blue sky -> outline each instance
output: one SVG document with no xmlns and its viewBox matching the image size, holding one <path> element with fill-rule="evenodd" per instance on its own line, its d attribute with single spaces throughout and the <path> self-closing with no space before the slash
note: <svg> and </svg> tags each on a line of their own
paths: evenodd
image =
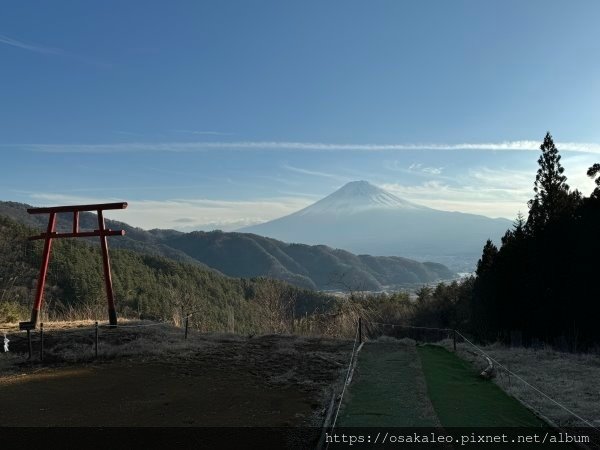
<svg viewBox="0 0 600 450">
<path fill-rule="evenodd" d="M 409 200 L 437 208 L 513 218 L 531 196 L 539 144 L 549 129 L 559 145 L 570 184 L 589 194 L 594 187 L 584 171 L 600 158 L 600 59 L 599 2 L 474 1 L 313 1 L 291 2 L 270 1 L 76 2 L 6 2 L 0 9 L 0 199 L 42 205 L 94 201 L 127 200 L 131 209 L 112 216 L 144 228 L 230 229 L 288 214 L 335 190 L 347 181 L 365 179 Z"/>
</svg>

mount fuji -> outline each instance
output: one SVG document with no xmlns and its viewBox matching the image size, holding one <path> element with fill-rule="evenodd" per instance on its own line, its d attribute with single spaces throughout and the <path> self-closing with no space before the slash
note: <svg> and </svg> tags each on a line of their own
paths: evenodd
<svg viewBox="0 0 600 450">
<path fill-rule="evenodd" d="M 365 181 L 354 181 L 347 184 L 326 197 L 307 207 L 289 215 L 264 223 L 243 228 L 239 231 L 252 233 L 285 241 L 309 244 L 324 244 L 357 253 L 386 256 L 401 256 L 415 259 L 440 262 L 457 271 L 472 271 L 487 239 L 498 240 L 511 225 L 511 221 L 502 218 L 494 219 L 481 215 L 437 210 L 402 199 Z"/>
</svg>

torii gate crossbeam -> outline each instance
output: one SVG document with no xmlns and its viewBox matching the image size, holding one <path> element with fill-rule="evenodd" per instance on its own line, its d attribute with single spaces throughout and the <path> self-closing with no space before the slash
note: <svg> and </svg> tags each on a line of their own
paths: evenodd
<svg viewBox="0 0 600 450">
<path fill-rule="evenodd" d="M 107 297 L 109 322 L 111 326 L 117 326 L 117 319 L 114 301 L 114 296 L 108 250 L 107 236 L 124 236 L 125 230 L 114 231 L 106 228 L 103 213 L 106 210 L 125 209 L 129 205 L 125 202 L 115 203 L 50 207 L 40 208 L 28 208 L 28 214 L 50 214 L 46 233 L 30 237 L 29 240 L 45 240 L 35 298 L 30 321 L 20 323 L 20 329 L 34 329 L 37 324 L 39 313 L 43 303 L 44 289 L 50 258 L 53 239 L 81 237 L 100 237 L 103 260 L 103 266 Z M 83 211 L 96 211 L 98 219 L 98 229 L 91 231 L 79 231 L 79 213 Z M 56 233 L 57 213 L 73 213 L 72 233 Z"/>
</svg>

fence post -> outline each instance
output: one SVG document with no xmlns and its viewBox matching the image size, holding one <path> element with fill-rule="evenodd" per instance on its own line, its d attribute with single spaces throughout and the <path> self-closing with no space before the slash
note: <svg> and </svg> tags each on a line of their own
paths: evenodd
<svg viewBox="0 0 600 450">
<path fill-rule="evenodd" d="M 31 330 L 29 329 L 27 329 L 28 347 L 29 354 L 29 358 L 27 359 L 31 360 L 32 358 L 32 347 L 31 334 Z"/>
<path fill-rule="evenodd" d="M 96 321 L 95 324 L 95 357 L 97 360 L 98 356 L 98 348 L 99 336 L 99 332 L 98 321 Z"/>
<path fill-rule="evenodd" d="M 453 347 L 455 353 L 456 351 L 456 329 L 453 329 Z"/>
<path fill-rule="evenodd" d="M 43 362 L 44 358 L 44 330 L 43 323 L 40 323 L 40 361 Z"/>
<path fill-rule="evenodd" d="M 362 343 L 362 319 L 363 318 L 359 317 L 358 328 L 358 340 L 359 344 Z"/>
<path fill-rule="evenodd" d="M 187 339 L 188 335 L 188 334 L 189 316 L 189 315 L 185 317 L 185 328 L 184 339 Z"/>
</svg>

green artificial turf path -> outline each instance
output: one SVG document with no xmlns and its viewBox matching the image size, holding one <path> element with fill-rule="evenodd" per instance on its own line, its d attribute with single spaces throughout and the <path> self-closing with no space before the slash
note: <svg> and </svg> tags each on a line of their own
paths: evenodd
<svg viewBox="0 0 600 450">
<path fill-rule="evenodd" d="M 491 381 L 483 380 L 471 365 L 454 354 L 439 346 L 427 345 L 418 347 L 418 349 L 430 399 L 443 427 L 538 427 L 546 425 L 515 399 L 509 396 Z"/>
<path fill-rule="evenodd" d="M 416 346 L 400 342 L 387 341 L 366 343 L 358 356 L 358 361 L 352 382 L 346 390 L 337 423 L 341 427 L 475 427 L 540 427 L 546 425 L 529 410 L 491 381 L 482 379 L 472 365 L 442 347 L 433 345 Z"/>
<path fill-rule="evenodd" d="M 358 356 L 358 362 L 351 385 L 345 394 L 344 401 L 338 420 L 338 426 L 345 427 L 359 426 L 366 427 L 400 427 L 423 426 L 438 426 L 439 424 L 428 400 L 423 376 L 418 363 L 418 356 L 415 347 L 398 343 L 366 343 Z"/>
</svg>

